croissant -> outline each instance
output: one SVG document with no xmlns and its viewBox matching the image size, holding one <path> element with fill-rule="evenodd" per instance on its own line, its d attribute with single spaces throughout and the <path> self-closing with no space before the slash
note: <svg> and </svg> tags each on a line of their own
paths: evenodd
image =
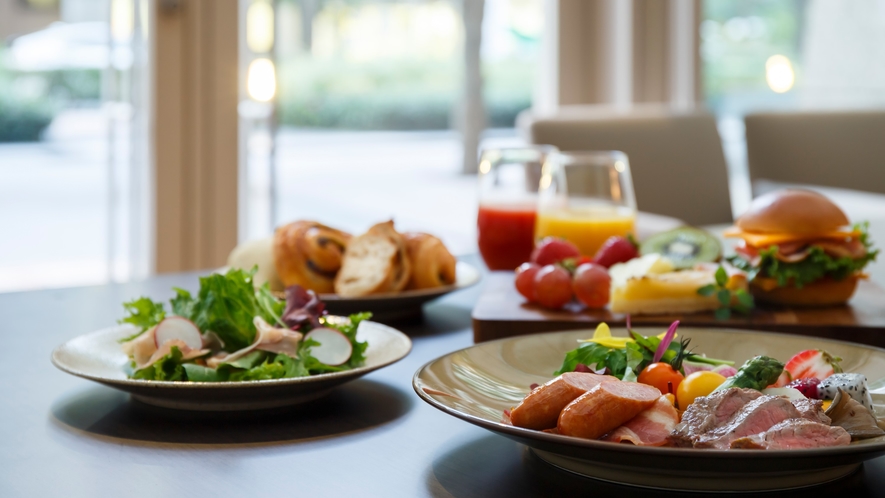
<svg viewBox="0 0 885 498">
<path fill-rule="evenodd" d="M 274 234 L 273 247 L 273 261 L 280 279 L 285 286 L 298 285 L 318 293 L 332 293 L 334 289 L 334 280 L 341 266 L 344 252 L 351 238 L 350 234 L 334 229 L 316 222 L 301 220 L 278 228 Z"/>
<path fill-rule="evenodd" d="M 413 232 L 404 234 L 408 254 L 413 271 L 407 289 L 422 289 L 453 285 L 456 279 L 456 259 L 447 249 L 440 239 L 430 234 Z"/>
<path fill-rule="evenodd" d="M 397 292 L 405 288 L 411 274 L 411 267 L 402 235 L 395 231 L 392 221 L 374 225 L 366 233 L 353 238 L 348 246 L 340 271 L 335 281 L 335 292 L 343 297 L 356 297 L 389 292 Z"/>
</svg>

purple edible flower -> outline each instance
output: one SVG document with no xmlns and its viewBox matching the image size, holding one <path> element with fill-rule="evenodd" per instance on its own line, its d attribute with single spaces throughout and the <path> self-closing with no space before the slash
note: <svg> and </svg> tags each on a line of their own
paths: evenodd
<svg viewBox="0 0 885 498">
<path fill-rule="evenodd" d="M 675 320 L 671 325 L 664 337 L 661 341 L 656 351 L 653 359 L 653 363 L 659 362 L 667 349 L 669 345 L 675 336 L 676 330 L 680 322 L 679 320 Z"/>
</svg>

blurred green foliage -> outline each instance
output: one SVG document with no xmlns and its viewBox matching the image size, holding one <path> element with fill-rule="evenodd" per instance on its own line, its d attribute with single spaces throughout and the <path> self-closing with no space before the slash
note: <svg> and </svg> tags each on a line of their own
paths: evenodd
<svg viewBox="0 0 885 498">
<path fill-rule="evenodd" d="M 319 60 L 306 56 L 278 62 L 279 95 L 278 102 L 281 125 L 362 130 L 449 129 L 461 89 L 460 65 L 454 62 L 405 60 L 356 63 L 337 60 Z M 532 68 L 523 61 L 504 61 L 484 65 L 485 93 L 489 127 L 513 127 L 517 113 L 531 105 Z"/>
<path fill-rule="evenodd" d="M 703 0 L 703 21 L 701 25 L 701 49 L 703 86 L 708 104 L 717 109 L 726 99 L 740 99 L 753 100 L 782 98 L 771 91 L 767 86 L 765 64 L 770 55 L 780 54 L 789 58 L 796 74 L 796 85 L 801 84 L 801 43 L 805 4 L 803 0 Z"/>
<path fill-rule="evenodd" d="M 71 70 L 25 73 L 6 70 L 0 64 L 0 142 L 37 141 L 51 122 L 56 112 L 72 102 L 95 104 L 101 99 L 101 73 L 97 70 Z M 0 48 L 0 61 L 4 54 Z"/>
</svg>

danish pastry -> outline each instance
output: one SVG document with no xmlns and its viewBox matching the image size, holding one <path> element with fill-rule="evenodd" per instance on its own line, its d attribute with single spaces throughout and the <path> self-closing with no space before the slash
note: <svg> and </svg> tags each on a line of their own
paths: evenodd
<svg viewBox="0 0 885 498">
<path fill-rule="evenodd" d="M 412 274 L 407 289 L 423 289 L 454 285 L 456 278 L 456 259 L 447 249 L 440 239 L 430 234 L 413 232 L 403 234 L 412 268 Z"/>
<path fill-rule="evenodd" d="M 298 285 L 318 293 L 333 293 L 335 277 L 341 268 L 344 252 L 351 238 L 350 234 L 315 222 L 301 220 L 278 228 L 274 234 L 273 247 L 273 259 L 279 279 L 285 287 Z"/>
</svg>

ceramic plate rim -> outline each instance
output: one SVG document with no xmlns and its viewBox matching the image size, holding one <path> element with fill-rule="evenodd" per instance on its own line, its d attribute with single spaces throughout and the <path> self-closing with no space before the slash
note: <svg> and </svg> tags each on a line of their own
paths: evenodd
<svg viewBox="0 0 885 498">
<path fill-rule="evenodd" d="M 173 381 L 162 381 L 138 379 L 119 379 L 90 374 L 63 364 L 58 358 L 63 348 L 73 341 L 90 336 L 108 335 L 127 326 L 119 325 L 105 328 L 79 335 L 68 340 L 53 349 L 50 359 L 54 366 L 65 373 L 96 382 L 124 386 L 204 390 L 229 388 L 244 389 L 317 383 L 332 379 L 359 376 L 390 365 L 403 359 L 411 352 L 413 345 L 411 339 L 404 333 L 392 327 L 377 322 L 367 321 L 386 333 L 405 341 L 406 347 L 401 355 L 376 365 L 367 365 L 344 371 L 319 374 L 302 377 L 245 381 L 215 382 Z"/>
<path fill-rule="evenodd" d="M 885 449 L 885 440 L 879 442 L 837 447 L 755 451 L 743 451 L 708 449 L 638 446 L 552 434 L 492 421 L 451 408 L 437 401 L 419 385 L 419 376 L 431 365 L 440 360 L 479 346 L 538 336 L 560 333 L 593 332 L 593 329 L 571 329 L 514 336 L 478 343 L 447 353 L 425 363 L 415 373 L 412 378 L 412 386 L 417 395 L 425 402 L 445 413 L 483 428 L 497 433 L 559 445 L 632 454 L 697 458 L 711 457 L 715 458 L 764 459 L 777 459 L 789 456 L 805 458 L 818 456 L 822 453 L 827 456 L 838 456 L 844 454 L 859 454 L 876 452 Z M 733 328 L 716 328 L 715 332 L 747 332 L 790 337 L 796 338 L 797 334 Z M 872 349 L 885 354 L 884 348 L 835 339 L 811 337 L 816 340 Z M 711 329 L 711 327 L 681 326 L 680 331 L 696 329 Z"/>
</svg>

